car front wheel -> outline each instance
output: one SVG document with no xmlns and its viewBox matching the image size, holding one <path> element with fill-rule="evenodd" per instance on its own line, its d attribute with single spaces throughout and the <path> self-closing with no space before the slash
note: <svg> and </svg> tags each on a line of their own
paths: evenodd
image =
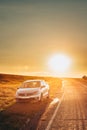
<svg viewBox="0 0 87 130">
<path fill-rule="evenodd" d="M 39 100 L 40 101 L 44 100 L 43 99 L 43 94 L 41 93 Z"/>
</svg>

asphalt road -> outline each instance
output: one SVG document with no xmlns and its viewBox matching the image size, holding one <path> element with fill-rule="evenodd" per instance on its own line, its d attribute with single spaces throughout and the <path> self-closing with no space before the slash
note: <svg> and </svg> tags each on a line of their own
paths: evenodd
<svg viewBox="0 0 87 130">
<path fill-rule="evenodd" d="M 64 96 L 59 108 L 58 109 L 55 115 L 55 117 L 53 121 L 52 122 L 49 127 L 47 126 L 46 130 L 87 130 L 87 82 L 82 81 L 84 80 L 72 79 L 74 80 L 63 80 L 63 86 L 64 92 Z M 49 123 L 48 124 L 49 126 Z"/>
</svg>

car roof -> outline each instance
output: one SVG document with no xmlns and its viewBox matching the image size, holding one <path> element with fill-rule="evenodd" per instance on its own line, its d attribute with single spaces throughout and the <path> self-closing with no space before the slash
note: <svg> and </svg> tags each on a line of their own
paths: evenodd
<svg viewBox="0 0 87 130">
<path fill-rule="evenodd" d="M 24 83 L 28 82 L 39 81 L 41 82 L 45 80 L 27 80 L 25 81 L 24 82 Z"/>
</svg>

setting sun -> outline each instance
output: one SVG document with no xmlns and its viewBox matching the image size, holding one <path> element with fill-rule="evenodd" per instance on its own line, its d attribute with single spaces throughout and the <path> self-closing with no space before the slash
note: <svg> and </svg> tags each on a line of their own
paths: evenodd
<svg viewBox="0 0 87 130">
<path fill-rule="evenodd" d="M 51 70 L 56 72 L 56 71 L 60 72 L 64 72 L 69 68 L 71 63 L 71 59 L 67 56 L 62 54 L 57 54 L 53 56 L 52 56 L 49 61 L 48 64 L 48 65 Z"/>
</svg>

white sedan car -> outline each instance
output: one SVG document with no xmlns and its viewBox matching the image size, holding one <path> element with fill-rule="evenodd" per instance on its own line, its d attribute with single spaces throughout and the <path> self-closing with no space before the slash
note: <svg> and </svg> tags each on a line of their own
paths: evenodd
<svg viewBox="0 0 87 130">
<path fill-rule="evenodd" d="M 44 98 L 42 97 L 49 97 L 49 85 L 43 80 L 28 80 L 24 82 L 23 83 L 17 90 L 16 93 L 16 100 L 18 101 L 23 100 L 23 101 L 27 99 L 38 99 L 36 100 L 40 101 Z"/>
</svg>

